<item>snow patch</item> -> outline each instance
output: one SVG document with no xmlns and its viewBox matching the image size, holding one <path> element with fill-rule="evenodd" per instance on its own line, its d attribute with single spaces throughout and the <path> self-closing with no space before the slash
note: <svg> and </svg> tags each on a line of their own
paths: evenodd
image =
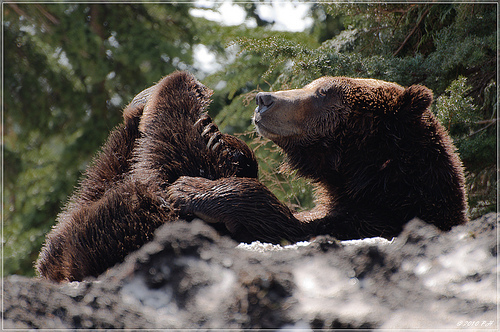
<svg viewBox="0 0 500 332">
<path fill-rule="evenodd" d="M 383 245 L 388 245 L 394 243 L 394 242 L 396 238 L 389 240 L 379 237 L 374 237 L 372 238 L 368 238 L 355 240 L 351 240 L 341 241 L 341 244 L 345 246 L 355 245 L 356 246 L 362 246 Z"/>
<path fill-rule="evenodd" d="M 309 246 L 312 242 L 306 241 L 298 242 L 294 244 L 288 245 L 283 246 L 278 244 L 264 243 L 259 241 L 255 241 L 250 244 L 244 243 L 240 243 L 237 247 L 237 249 L 259 252 L 268 252 L 284 250 L 296 250 L 301 247 L 305 247 Z M 390 241 L 384 238 L 374 237 L 375 238 L 370 238 L 355 240 L 340 241 L 340 244 L 344 246 L 361 246 L 384 245 L 389 245 L 394 243 L 395 237 Z"/>
<path fill-rule="evenodd" d="M 312 243 L 308 241 L 298 242 L 291 245 L 287 245 L 283 246 L 278 244 L 264 243 L 259 241 L 255 241 L 250 244 L 244 243 L 240 243 L 236 248 L 250 251 L 261 252 L 267 252 L 285 250 L 296 250 L 300 247 L 308 246 Z"/>
</svg>

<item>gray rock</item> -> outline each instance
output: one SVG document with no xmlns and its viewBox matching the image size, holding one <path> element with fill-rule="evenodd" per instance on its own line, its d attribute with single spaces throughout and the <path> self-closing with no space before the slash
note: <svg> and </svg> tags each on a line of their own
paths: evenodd
<svg viewBox="0 0 500 332">
<path fill-rule="evenodd" d="M 219 328 L 235 329 L 260 328 L 284 329 L 385 328 L 474 328 L 484 330 L 497 330 L 497 221 L 499 214 L 490 214 L 445 233 L 419 220 L 410 221 L 400 236 L 391 242 L 373 241 L 340 242 L 328 236 L 318 237 L 308 244 L 262 250 L 244 249 L 231 239 L 219 236 L 210 226 L 200 221 L 171 223 L 159 228 L 154 240 L 128 256 L 124 262 L 115 266 L 96 279 L 64 284 L 56 284 L 35 278 L 12 276 L 4 278 L 3 328 L 16 329 L 37 328 L 54 329 L 59 328 L 82 329 L 113 328 L 117 329 L 192 328 L 196 329 Z"/>
</svg>

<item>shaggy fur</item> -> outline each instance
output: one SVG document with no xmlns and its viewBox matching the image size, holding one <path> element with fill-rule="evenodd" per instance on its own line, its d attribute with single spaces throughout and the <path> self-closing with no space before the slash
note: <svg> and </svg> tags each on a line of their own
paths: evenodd
<svg viewBox="0 0 500 332">
<path fill-rule="evenodd" d="M 165 189 L 181 176 L 202 177 L 213 180 L 221 178 L 238 176 L 257 177 L 257 165 L 254 155 L 245 143 L 234 137 L 221 134 L 208 115 L 203 113 L 210 102 L 211 91 L 197 81 L 189 73 L 177 72 L 166 77 L 156 85 L 140 93 L 123 112 L 124 122 L 112 131 L 106 143 L 87 170 L 79 188 L 59 216 L 57 224 L 48 235 L 36 265 L 37 273 L 42 277 L 56 281 L 68 281 L 81 280 L 88 276 L 97 276 L 116 263 L 121 262 L 128 253 L 138 248 L 151 239 L 156 228 L 164 223 L 178 219 L 178 214 L 170 206 Z"/>
<path fill-rule="evenodd" d="M 182 177 L 168 189 L 170 200 L 182 215 L 196 215 L 204 219 L 223 222 L 235 238 L 249 242 L 255 240 L 277 243 L 284 240 L 293 242 L 322 234 L 329 234 L 339 239 L 354 239 L 377 236 L 391 238 L 399 234 L 404 224 L 413 218 L 418 217 L 444 230 L 467 221 L 467 207 L 462 164 L 448 135 L 431 112 L 432 92 L 423 86 L 412 86 L 406 89 L 396 84 L 378 80 L 324 77 L 314 81 L 301 89 L 258 94 L 254 122 L 259 133 L 275 142 L 286 153 L 288 167 L 304 177 L 311 179 L 317 186 L 317 206 L 312 211 L 294 214 L 255 179 L 221 179 L 215 181 Z"/>
<path fill-rule="evenodd" d="M 58 219 L 58 223 L 48 235 L 36 266 L 40 276 L 56 281 L 81 280 L 88 276 L 97 276 L 152 238 L 154 230 L 162 224 L 182 217 L 188 219 L 196 216 L 210 223 L 223 234 L 229 233 L 236 240 L 250 242 L 257 240 L 275 243 L 304 240 L 316 235 L 329 234 L 341 240 L 378 236 L 389 238 L 398 235 L 405 223 L 414 217 L 418 217 L 444 230 L 467 221 L 467 208 L 462 165 L 449 136 L 430 111 L 432 92 L 423 86 L 404 88 L 399 85 L 378 80 L 324 77 L 314 81 L 301 89 L 258 94 L 254 122 L 259 133 L 275 142 L 286 153 L 288 167 L 317 184 L 317 206 L 311 211 L 294 214 L 257 180 L 257 165 L 254 155 L 243 142 L 234 137 L 221 134 L 208 115 L 203 113 L 208 105 L 211 91 L 186 73 L 179 72 L 168 76 L 156 85 L 140 93 L 124 111 L 124 122 L 111 133 L 101 152 L 86 171 L 85 177 Z"/>
</svg>

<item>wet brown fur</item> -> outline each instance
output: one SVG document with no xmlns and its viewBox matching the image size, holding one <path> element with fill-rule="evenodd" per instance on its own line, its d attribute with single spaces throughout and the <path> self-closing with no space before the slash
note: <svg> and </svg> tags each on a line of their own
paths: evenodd
<svg viewBox="0 0 500 332">
<path fill-rule="evenodd" d="M 151 239 L 156 228 L 166 222 L 178 219 L 178 214 L 170 206 L 165 189 L 181 176 L 199 176 L 214 180 L 223 177 L 242 176 L 257 177 L 257 165 L 254 155 L 242 141 L 229 135 L 222 135 L 204 112 L 209 103 L 212 92 L 188 73 L 178 72 L 166 77 L 156 85 L 140 93 L 123 112 L 124 122 L 111 132 L 107 141 L 86 171 L 81 183 L 58 218 L 57 224 L 48 235 L 36 265 L 37 272 L 42 277 L 55 281 L 68 281 L 81 280 L 89 276 L 97 276 L 116 263 L 121 262 L 128 253 L 138 248 Z M 211 134 L 218 134 L 217 148 L 207 148 L 207 138 L 200 133 L 206 126 L 211 126 Z"/>
<path fill-rule="evenodd" d="M 289 168 L 297 170 L 299 175 L 311 179 L 317 186 L 317 205 L 313 210 L 294 214 L 257 180 L 257 165 L 253 154 L 243 142 L 229 135 L 222 135 L 204 112 L 212 92 L 187 73 L 175 73 L 167 77 L 155 86 L 140 93 L 124 111 L 124 123 L 115 129 L 87 172 L 83 181 L 59 217 L 58 223 L 48 236 L 36 266 L 40 276 L 56 281 L 81 280 L 87 276 L 97 276 L 149 240 L 158 226 L 181 217 L 185 218 L 200 217 L 239 241 L 294 242 L 322 234 L 329 234 L 339 239 L 352 239 L 376 236 L 390 238 L 399 234 L 404 224 L 414 217 L 418 217 L 444 230 L 465 222 L 467 206 L 462 165 L 449 136 L 430 111 L 432 92 L 423 86 L 402 87 L 396 84 L 375 80 L 323 77 L 300 89 L 258 94 L 257 99 L 259 105 L 254 117 L 257 130 L 280 146 L 287 155 Z"/>
</svg>

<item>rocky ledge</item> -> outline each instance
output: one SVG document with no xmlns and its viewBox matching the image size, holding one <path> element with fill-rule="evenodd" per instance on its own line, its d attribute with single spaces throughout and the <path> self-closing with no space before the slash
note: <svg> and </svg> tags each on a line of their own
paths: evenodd
<svg viewBox="0 0 500 332">
<path fill-rule="evenodd" d="M 171 223 L 158 229 L 154 240 L 128 256 L 124 263 L 117 265 L 96 279 L 59 285 L 34 278 L 10 276 L 3 279 L 3 328 L 19 329 L 34 328 L 82 328 L 86 329 L 107 328 L 123 329 L 186 328 L 192 329 L 225 328 L 232 329 L 263 328 L 282 329 L 293 328 L 314 329 L 319 328 L 455 328 L 497 330 L 497 221 L 500 214 L 489 214 L 445 233 L 419 220 L 410 221 L 400 236 L 392 241 L 372 240 L 341 242 L 326 236 L 317 238 L 311 242 L 282 247 L 256 243 L 250 246 L 242 246 L 228 238 L 219 236 L 211 227 L 200 221 Z"/>
</svg>

